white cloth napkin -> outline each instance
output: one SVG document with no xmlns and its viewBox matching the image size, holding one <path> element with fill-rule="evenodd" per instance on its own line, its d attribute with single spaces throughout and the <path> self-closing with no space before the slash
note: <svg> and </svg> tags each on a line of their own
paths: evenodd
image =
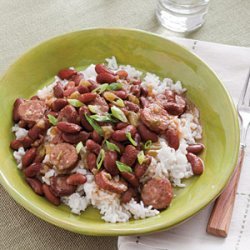
<svg viewBox="0 0 250 250">
<path fill-rule="evenodd" d="M 212 236 L 206 233 L 206 226 L 213 204 L 210 205 L 188 221 L 170 230 L 143 236 L 135 236 L 119 237 L 118 246 L 118 250 L 139 250 L 143 249 L 147 250 L 152 249 L 181 250 L 179 249 L 192 250 L 245 250 L 250 249 L 250 160 L 250 135 L 247 148 L 239 185 L 233 214 L 229 234 L 226 239 Z M 230 93 L 236 104 L 242 88 L 247 76 L 250 66 L 250 48 L 231 46 L 181 38 L 169 38 L 180 44 L 185 46 L 203 59 L 218 75 Z"/>
</svg>

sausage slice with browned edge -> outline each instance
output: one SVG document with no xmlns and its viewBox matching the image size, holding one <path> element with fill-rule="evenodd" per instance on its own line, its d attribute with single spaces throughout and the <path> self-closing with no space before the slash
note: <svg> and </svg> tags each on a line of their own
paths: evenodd
<svg viewBox="0 0 250 250">
<path fill-rule="evenodd" d="M 155 178 L 151 179 L 145 184 L 144 185 L 141 192 L 141 196 L 142 200 L 146 206 L 147 206 L 151 205 L 153 208 L 158 209 L 164 209 L 169 206 L 172 200 L 173 196 L 173 192 L 171 184 L 169 180 L 165 178 Z"/>
<path fill-rule="evenodd" d="M 51 176 L 50 183 L 51 184 L 50 187 L 52 192 L 57 196 L 63 196 L 70 195 L 75 192 L 76 188 L 76 186 L 74 185 L 69 185 L 67 182 L 67 180 L 68 176 L 53 176 L 52 178 Z"/>
<path fill-rule="evenodd" d="M 46 109 L 46 105 L 44 101 L 36 100 L 28 100 L 26 101 L 25 101 L 18 106 L 18 114 L 20 118 L 21 119 L 27 122 L 31 122 L 35 123 L 36 122 L 44 116 Z"/>
<path fill-rule="evenodd" d="M 125 182 L 117 181 L 113 180 L 110 174 L 103 170 L 99 172 L 95 175 L 95 181 L 98 186 L 103 189 L 108 191 L 120 194 L 126 191 L 129 188 L 123 183 Z"/>
<path fill-rule="evenodd" d="M 52 147 L 52 149 L 50 153 L 50 161 L 59 171 L 63 171 L 68 170 L 74 167 L 76 164 L 78 160 L 78 155 L 75 147 L 68 143 L 60 143 Z"/>
</svg>

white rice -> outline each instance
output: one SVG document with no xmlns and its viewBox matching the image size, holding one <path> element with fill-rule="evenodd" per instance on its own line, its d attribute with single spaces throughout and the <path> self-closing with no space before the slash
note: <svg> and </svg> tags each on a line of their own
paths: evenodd
<svg viewBox="0 0 250 250">
<path fill-rule="evenodd" d="M 138 203 L 133 199 L 126 204 L 120 204 L 120 195 L 100 189 L 95 183 L 93 174 L 85 168 L 86 147 L 83 147 L 80 152 L 81 159 L 76 167 L 70 173 L 80 173 L 87 176 L 87 182 L 77 188 L 76 192 L 69 196 L 62 197 L 61 201 L 71 209 L 72 213 L 79 214 L 84 211 L 90 205 L 100 210 L 103 220 L 113 223 L 120 222 L 126 222 L 131 218 L 138 219 L 142 219 L 160 214 L 158 210 L 154 209 L 150 206 L 144 206 L 143 202 Z M 195 143 L 195 140 L 201 139 L 202 133 L 202 129 L 199 123 L 199 113 L 196 108 L 192 112 L 183 114 L 180 118 L 174 120 L 178 127 L 181 135 L 180 146 L 176 151 L 168 146 L 167 142 L 164 138 L 160 138 L 160 144 L 161 148 L 157 151 L 157 156 L 152 161 L 146 172 L 140 181 L 144 184 L 149 178 L 156 177 L 165 177 L 170 179 L 175 186 L 182 187 L 186 187 L 182 180 L 191 177 L 193 174 L 191 166 L 186 157 L 186 148 L 189 143 Z M 174 82 L 168 78 L 160 79 L 157 75 L 147 72 L 143 78 L 143 73 L 130 65 L 118 65 L 115 56 L 106 59 L 109 68 L 115 71 L 122 70 L 127 70 L 129 78 L 136 79 L 142 77 L 142 81 L 142 85 L 147 87 L 151 86 L 154 93 L 163 93 L 167 89 L 172 90 L 180 94 L 184 93 L 186 90 L 182 85 L 180 81 Z M 42 99 L 53 98 L 53 88 L 59 80 L 65 86 L 68 81 L 55 77 L 55 81 L 37 92 L 38 97 Z M 86 80 L 96 80 L 95 65 L 92 64 L 81 72 Z M 13 154 L 18 164 L 18 168 L 22 168 L 21 160 L 26 151 L 22 147 L 17 150 Z M 27 135 L 28 131 L 20 127 L 16 124 L 12 129 L 15 134 L 17 139 L 21 138 Z M 57 174 L 56 169 L 52 168 L 40 180 L 50 186 L 50 178 Z M 46 137 L 46 141 L 50 142 L 54 136 L 49 128 Z M 49 157 L 47 155 L 43 162 L 45 163 L 49 161 Z"/>
</svg>

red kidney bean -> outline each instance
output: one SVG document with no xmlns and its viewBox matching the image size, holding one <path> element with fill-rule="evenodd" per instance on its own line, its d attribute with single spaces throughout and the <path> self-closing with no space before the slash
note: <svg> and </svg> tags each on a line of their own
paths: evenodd
<svg viewBox="0 0 250 250">
<path fill-rule="evenodd" d="M 187 151 L 190 153 L 197 154 L 201 153 L 204 149 L 205 148 L 203 144 L 199 143 L 195 144 L 189 144 L 187 148 Z"/>
<path fill-rule="evenodd" d="M 63 132 L 66 133 L 73 134 L 78 133 L 81 129 L 82 128 L 78 125 L 73 123 L 65 122 L 58 122 L 57 124 L 57 128 Z"/>
<path fill-rule="evenodd" d="M 71 77 L 71 81 L 74 81 L 75 83 L 75 85 L 79 85 L 80 82 L 83 78 L 84 80 L 84 75 L 82 73 L 78 73 L 76 74 Z"/>
<path fill-rule="evenodd" d="M 150 103 L 148 99 L 143 96 L 140 97 L 140 102 L 143 108 L 147 107 Z"/>
<path fill-rule="evenodd" d="M 34 177 L 38 174 L 39 174 L 41 167 L 42 169 L 42 164 L 40 163 L 33 163 L 25 169 L 24 168 L 24 172 L 23 170 L 25 176 L 28 177 Z"/>
<path fill-rule="evenodd" d="M 140 109 L 140 107 L 136 104 L 132 102 L 128 101 L 124 101 L 125 105 L 126 108 L 131 111 L 138 112 Z"/>
<path fill-rule="evenodd" d="M 141 95 L 145 97 L 149 96 L 148 95 L 148 91 L 147 87 L 143 86 L 140 86 L 141 91 Z"/>
<path fill-rule="evenodd" d="M 107 151 L 106 153 L 105 151 L 104 166 L 104 167 L 107 171 L 109 173 L 113 176 L 117 175 L 118 173 L 119 175 L 119 171 L 116 165 L 117 156 L 117 152 L 113 151 Z"/>
<path fill-rule="evenodd" d="M 136 133 L 134 137 L 134 139 L 137 144 L 136 148 L 139 150 L 141 149 L 141 137 L 139 133 Z"/>
<path fill-rule="evenodd" d="M 85 129 L 86 130 L 89 132 L 92 132 L 93 131 L 93 127 L 89 124 L 85 117 L 85 114 L 90 114 L 90 112 L 86 106 L 82 106 L 81 108 L 80 106 L 79 112 L 80 120 L 82 125 Z"/>
<path fill-rule="evenodd" d="M 66 142 L 70 143 L 71 144 L 76 144 L 80 142 L 87 142 L 85 141 L 89 138 L 90 134 L 88 132 L 82 131 L 81 132 L 76 134 L 62 133 L 62 139 Z"/>
<path fill-rule="evenodd" d="M 68 185 L 72 185 L 77 186 L 85 183 L 87 180 L 86 176 L 83 175 L 79 173 L 75 173 L 77 174 L 73 174 L 69 176 L 66 180 L 66 182 Z"/>
<path fill-rule="evenodd" d="M 120 173 L 122 177 L 130 183 L 133 187 L 137 187 L 139 186 L 139 182 L 138 178 L 133 174 L 135 173 L 124 172 L 122 172 Z"/>
<path fill-rule="evenodd" d="M 136 198 L 137 197 L 137 193 L 136 190 L 130 187 L 131 188 L 127 188 L 129 189 L 123 193 L 122 192 L 121 198 L 121 202 L 124 204 L 128 203 L 132 198 Z"/>
<path fill-rule="evenodd" d="M 95 154 L 91 152 L 87 152 L 86 159 L 87 168 L 90 170 L 94 169 L 95 167 L 96 169 L 96 158 L 97 160 L 96 154 Z"/>
<path fill-rule="evenodd" d="M 171 90 L 165 90 L 165 93 L 164 94 L 168 102 L 175 102 L 175 93 Z"/>
<path fill-rule="evenodd" d="M 25 150 L 26 149 L 28 148 L 31 147 L 32 142 L 33 142 L 31 138 L 28 136 L 26 136 L 18 140 L 22 141 L 21 142 Z"/>
<path fill-rule="evenodd" d="M 92 84 L 89 86 L 88 87 L 89 91 L 92 91 L 101 85 L 99 84 L 95 81 L 91 80 L 87 80 Z"/>
<path fill-rule="evenodd" d="M 69 80 L 72 76 L 77 74 L 77 71 L 72 69 L 66 68 L 67 69 L 63 69 L 59 71 L 57 75 L 63 80 L 65 79 Z"/>
<path fill-rule="evenodd" d="M 19 127 L 24 128 L 28 127 L 27 126 L 27 123 L 25 121 L 21 120 L 18 122 Z"/>
<path fill-rule="evenodd" d="M 125 150 L 121 157 L 120 161 L 124 163 L 129 166 L 133 166 L 133 165 L 135 162 L 137 158 L 137 155 L 139 152 L 135 147 L 131 145 L 127 145 L 125 148 Z"/>
<path fill-rule="evenodd" d="M 185 111 L 185 106 L 172 102 L 168 102 L 164 104 L 164 107 L 169 114 L 171 115 L 178 116 L 184 113 Z"/>
<path fill-rule="evenodd" d="M 60 82 L 56 82 L 58 83 L 53 87 L 54 96 L 58 98 L 63 98 L 64 94 L 64 90 L 62 84 Z"/>
<path fill-rule="evenodd" d="M 103 170 L 99 172 L 95 175 L 95 181 L 98 186 L 103 189 L 112 192 L 120 194 L 126 191 L 127 189 L 127 187 L 123 182 L 114 180 L 111 178 L 110 174 L 109 174 L 104 170 Z"/>
<path fill-rule="evenodd" d="M 42 183 L 38 180 L 33 178 L 28 178 L 27 176 L 26 180 L 27 182 L 36 194 L 41 195 L 43 195 L 44 191 L 43 193 Z"/>
<path fill-rule="evenodd" d="M 81 94 L 88 93 L 89 91 L 88 87 L 81 85 L 79 85 L 77 89 L 77 91 Z"/>
<path fill-rule="evenodd" d="M 35 95 L 31 97 L 30 100 L 40 100 L 40 98 L 36 95 Z"/>
<path fill-rule="evenodd" d="M 68 97 L 72 94 L 77 91 L 77 88 L 75 87 L 71 88 L 69 88 L 65 90 L 64 91 L 64 97 Z"/>
<path fill-rule="evenodd" d="M 60 198 L 56 197 L 52 192 L 49 186 L 45 184 L 43 184 L 42 187 L 44 194 L 47 200 L 53 204 L 57 206 L 60 205 Z"/>
<path fill-rule="evenodd" d="M 103 64 L 96 64 L 95 69 L 96 73 L 99 74 L 103 73 L 114 74 L 111 70 L 110 70 Z"/>
<path fill-rule="evenodd" d="M 16 150 L 17 150 L 21 147 L 23 147 L 22 142 L 18 139 L 14 139 L 16 140 L 11 141 L 10 145 L 11 149 Z"/>
<path fill-rule="evenodd" d="M 102 84 L 103 83 L 111 83 L 116 82 L 117 79 L 116 76 L 113 75 L 109 73 L 104 73 L 106 72 L 102 73 L 101 73 L 97 75 L 96 80 L 97 82 Z"/>
<path fill-rule="evenodd" d="M 91 132 L 90 136 L 96 143 L 101 144 L 101 143 L 103 139 L 95 130 L 92 132 Z"/>
<path fill-rule="evenodd" d="M 140 86 L 138 85 L 135 85 L 131 86 L 130 92 L 137 97 L 140 97 L 141 91 Z"/>
<path fill-rule="evenodd" d="M 60 98 L 56 100 L 52 103 L 51 107 L 53 111 L 57 112 L 59 111 L 67 105 L 68 105 L 68 101 L 66 99 Z"/>
<path fill-rule="evenodd" d="M 21 98 L 17 98 L 14 103 L 13 108 L 13 119 L 16 124 L 20 119 L 19 112 L 18 113 L 18 108 L 21 103 L 24 103 L 24 100 Z"/>
<path fill-rule="evenodd" d="M 135 176 L 139 179 L 144 175 L 146 171 L 148 166 L 145 164 L 141 164 L 137 163 L 134 169 Z"/>
<path fill-rule="evenodd" d="M 158 135 L 150 130 L 143 124 L 141 124 L 143 123 L 139 124 L 137 128 L 141 137 L 143 141 L 146 141 L 151 140 L 153 142 L 157 142 L 158 140 Z"/>
<path fill-rule="evenodd" d="M 84 93 L 86 94 L 81 94 L 78 98 L 78 100 L 84 103 L 88 103 L 92 101 L 96 98 L 97 94 L 95 93 Z"/>
<path fill-rule="evenodd" d="M 124 141 L 128 140 L 127 139 L 126 133 L 129 132 L 130 132 L 132 137 L 134 137 L 134 136 L 136 132 L 136 128 L 132 125 L 128 125 L 128 126 L 120 130 L 116 130 L 112 135 L 112 139 L 119 142 Z"/>
<path fill-rule="evenodd" d="M 86 142 L 86 149 L 90 151 L 91 152 L 96 153 L 94 154 L 98 155 L 101 149 L 101 146 L 92 140 L 90 139 L 89 138 Z"/>
<path fill-rule="evenodd" d="M 116 130 L 120 130 L 128 126 L 130 124 L 123 122 L 118 122 L 115 127 Z"/>
<path fill-rule="evenodd" d="M 28 136 L 34 141 L 39 138 L 39 135 L 43 133 L 45 129 L 40 127 L 36 124 L 28 131 Z"/>
<path fill-rule="evenodd" d="M 36 156 L 34 160 L 34 163 L 42 163 L 43 159 L 44 161 L 45 155 L 45 151 L 41 150 L 40 151 L 38 147 L 38 151 Z"/>
<path fill-rule="evenodd" d="M 34 160 L 36 156 L 36 148 L 32 148 L 28 150 L 22 158 L 22 164 L 23 168 L 25 168 L 31 164 Z"/>
<path fill-rule="evenodd" d="M 78 120 L 80 119 L 78 113 L 74 107 L 70 105 L 65 106 L 62 110 L 60 110 L 58 117 L 58 121 L 63 121 L 72 123 L 79 124 L 80 121 Z"/>
<path fill-rule="evenodd" d="M 126 91 L 122 90 L 116 90 L 118 91 L 113 91 L 114 94 L 120 98 L 124 100 L 125 99 L 128 97 L 128 93 Z"/>
<path fill-rule="evenodd" d="M 174 148 L 176 151 L 179 147 L 179 134 L 177 130 L 178 129 L 172 128 L 168 128 L 165 133 L 165 136 L 168 143 L 169 147 Z"/>
<path fill-rule="evenodd" d="M 120 70 L 115 73 L 119 76 L 119 79 L 126 79 L 128 77 L 128 73 L 124 70 Z"/>
<path fill-rule="evenodd" d="M 196 175 L 201 175 L 203 173 L 204 167 L 203 161 L 199 157 L 194 154 L 190 153 L 187 153 L 186 158 L 187 156 L 187 159 L 191 165 L 192 167 L 193 173 Z"/>
<path fill-rule="evenodd" d="M 32 147 L 39 147 L 44 141 L 44 136 L 43 135 L 39 135 L 39 138 L 32 143 L 31 146 Z"/>
<path fill-rule="evenodd" d="M 66 90 L 69 89 L 75 88 L 75 82 L 74 81 L 70 81 L 66 84 L 65 88 Z"/>
</svg>

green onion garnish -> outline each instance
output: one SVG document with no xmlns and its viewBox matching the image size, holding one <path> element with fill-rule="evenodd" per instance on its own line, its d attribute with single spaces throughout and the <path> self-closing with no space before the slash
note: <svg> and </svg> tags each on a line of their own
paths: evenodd
<svg viewBox="0 0 250 250">
<path fill-rule="evenodd" d="M 107 140 L 106 141 L 107 149 L 111 151 L 116 151 L 120 153 L 120 150 L 118 146 L 112 143 Z"/>
<path fill-rule="evenodd" d="M 137 146 L 137 142 L 133 139 L 131 134 L 132 133 L 128 132 L 127 131 L 126 136 L 130 142 L 133 146 Z"/>
<path fill-rule="evenodd" d="M 82 102 L 76 99 L 67 99 L 67 100 L 69 103 L 70 104 L 75 107 L 80 107 L 84 105 Z"/>
<path fill-rule="evenodd" d="M 83 147 L 83 144 L 84 143 L 80 142 L 76 145 L 76 149 L 77 153 L 79 153 Z"/>
<path fill-rule="evenodd" d="M 132 168 L 129 166 L 119 161 L 116 161 L 116 165 L 118 168 L 120 172 L 130 172 L 131 173 L 132 172 Z"/>
<path fill-rule="evenodd" d="M 49 120 L 50 123 L 55 126 L 56 125 L 58 121 L 57 118 L 52 115 L 48 114 L 47 116 Z"/>
<path fill-rule="evenodd" d="M 143 151 L 140 151 L 137 155 L 137 157 L 139 164 L 142 164 L 146 159 L 146 158 Z"/>
<path fill-rule="evenodd" d="M 150 149 L 152 145 L 152 141 L 150 140 L 146 141 L 146 143 L 144 145 L 144 149 Z"/>
<path fill-rule="evenodd" d="M 87 120 L 89 123 L 93 128 L 99 135 L 103 136 L 103 131 L 101 127 L 88 115 L 86 113 L 85 116 Z"/>
<path fill-rule="evenodd" d="M 109 84 L 109 86 L 107 88 L 107 90 L 113 90 L 113 91 L 117 90 L 122 89 L 123 86 L 122 83 L 113 83 Z"/>
<path fill-rule="evenodd" d="M 105 153 L 104 149 L 101 149 L 97 158 L 96 162 L 96 166 L 98 170 L 101 168 L 103 162 L 105 157 Z"/>
<path fill-rule="evenodd" d="M 98 114 L 94 115 L 89 116 L 96 121 L 101 122 L 115 122 L 118 121 L 114 119 L 111 115 L 112 114 L 101 115 L 97 115 Z"/>
<path fill-rule="evenodd" d="M 100 94 L 107 90 L 109 84 L 105 83 L 106 84 L 102 84 L 93 90 L 92 89 L 92 93 L 95 93 Z"/>
<path fill-rule="evenodd" d="M 123 122 L 127 122 L 128 121 L 125 115 L 122 110 L 115 106 L 111 107 L 111 112 L 114 117 Z"/>
</svg>

